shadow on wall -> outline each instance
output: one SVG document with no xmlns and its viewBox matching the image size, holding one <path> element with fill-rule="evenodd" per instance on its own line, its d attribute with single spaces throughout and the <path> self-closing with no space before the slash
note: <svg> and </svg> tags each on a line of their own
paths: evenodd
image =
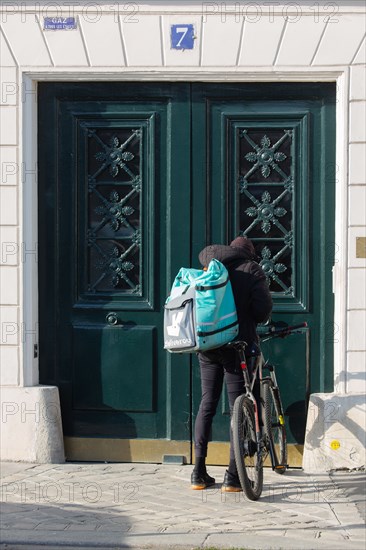
<svg viewBox="0 0 366 550">
<path fill-rule="evenodd" d="M 354 469 L 365 467 L 366 413 L 365 394 L 357 393 L 348 394 L 314 394 L 310 397 L 305 444 L 303 466 L 305 470 L 319 469 L 327 471 L 342 468 Z"/>
<path fill-rule="evenodd" d="M 366 393 L 366 371 L 360 371 L 351 373 L 342 371 L 335 379 L 335 388 L 339 384 L 346 384 L 347 392 L 351 391 L 355 391 L 357 393 L 362 392 Z M 353 389 L 353 387 L 355 384 L 357 388 Z"/>
</svg>

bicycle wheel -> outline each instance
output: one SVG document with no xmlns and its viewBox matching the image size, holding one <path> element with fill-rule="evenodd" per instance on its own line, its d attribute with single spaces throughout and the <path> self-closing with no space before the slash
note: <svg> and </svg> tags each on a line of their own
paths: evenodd
<svg viewBox="0 0 366 550">
<path fill-rule="evenodd" d="M 262 385 L 264 408 L 264 429 L 267 441 L 267 451 L 272 447 L 272 464 L 276 473 L 281 474 L 285 472 L 287 465 L 287 454 L 286 433 L 284 417 L 282 406 L 279 393 L 279 389 L 274 386 L 272 380 L 263 380 Z"/>
<path fill-rule="evenodd" d="M 233 444 L 236 464 L 239 477 L 242 488 L 246 495 L 251 500 L 257 500 L 260 496 L 262 492 L 263 482 L 263 468 L 262 459 L 258 452 L 258 448 L 255 425 L 253 403 L 244 395 L 240 395 L 235 401 L 233 410 L 232 421 Z"/>
</svg>

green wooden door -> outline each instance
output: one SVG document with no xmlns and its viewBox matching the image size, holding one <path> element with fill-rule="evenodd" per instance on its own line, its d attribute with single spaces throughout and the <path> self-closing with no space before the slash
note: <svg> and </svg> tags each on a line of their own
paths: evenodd
<svg viewBox="0 0 366 550">
<path fill-rule="evenodd" d="M 331 84 L 280 84 L 204 85 L 195 87 L 193 94 L 193 211 L 201 210 L 201 215 L 193 217 L 193 259 L 197 258 L 198 251 L 206 243 L 227 243 L 241 232 L 253 240 L 260 263 L 268 277 L 274 301 L 272 320 L 295 324 L 306 320 L 311 328 L 284 341 L 274 340 L 264 348 L 275 364 L 283 398 L 290 445 L 290 463 L 299 464 L 305 429 L 307 400 L 310 393 L 333 390 L 333 318 L 332 267 L 334 260 L 334 210 L 335 86 Z M 224 394 L 212 432 L 212 441 L 224 441 L 227 437 L 229 422 L 228 404 Z M 223 456 L 218 446 L 213 445 L 212 462 Z M 198 369 L 193 369 L 193 388 L 199 387 Z M 199 390 L 194 395 L 194 413 L 198 408 L 199 396 Z"/>
<path fill-rule="evenodd" d="M 190 127 L 190 85 L 158 84 L 52 83 L 39 85 L 39 238 L 40 252 L 39 292 L 40 298 L 40 382 L 59 386 L 67 456 L 75 459 L 160 460 L 163 454 L 180 453 L 190 457 L 190 384 L 189 357 L 168 357 L 162 346 L 162 304 L 173 276 L 181 264 L 190 262 Z M 177 440 L 185 442 L 183 446 L 173 445 Z"/>
<path fill-rule="evenodd" d="M 333 308 L 331 282 L 334 248 L 334 85 L 286 84 L 54 83 L 39 86 L 39 238 L 40 382 L 59 386 L 67 454 L 72 459 L 160 460 L 163 454 L 181 454 L 190 460 L 192 428 L 199 402 L 199 375 L 196 357 L 171 355 L 162 350 L 162 304 L 179 266 L 198 266 L 197 252 L 209 242 L 226 243 L 242 231 L 254 241 L 260 262 L 267 273 L 274 299 L 273 319 L 294 323 L 307 320 L 311 329 L 283 342 L 274 342 L 268 350 L 274 363 L 280 365 L 278 376 L 283 396 L 290 442 L 296 446 L 303 444 L 307 398 L 311 392 L 332 390 Z M 211 462 L 226 462 L 229 423 L 228 406 L 224 395 L 212 430 Z"/>
</svg>

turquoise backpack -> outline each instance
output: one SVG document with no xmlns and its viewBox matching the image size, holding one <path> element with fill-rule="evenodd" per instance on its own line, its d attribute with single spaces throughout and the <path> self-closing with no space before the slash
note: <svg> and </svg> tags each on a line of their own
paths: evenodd
<svg viewBox="0 0 366 550">
<path fill-rule="evenodd" d="M 191 268 L 181 268 L 178 273 L 173 283 L 170 294 L 165 302 L 164 311 L 164 348 L 173 353 L 186 353 L 209 350 L 220 347 L 234 339 L 238 333 L 238 322 L 235 304 L 228 272 L 224 265 L 214 258 L 205 271 Z"/>
</svg>

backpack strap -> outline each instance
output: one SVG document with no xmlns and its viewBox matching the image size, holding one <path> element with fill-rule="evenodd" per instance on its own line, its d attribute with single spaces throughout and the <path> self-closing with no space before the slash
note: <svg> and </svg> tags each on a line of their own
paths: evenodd
<svg viewBox="0 0 366 550">
<path fill-rule="evenodd" d="M 227 280 L 223 282 L 216 285 L 206 285 L 208 286 L 196 285 L 195 288 L 196 290 L 201 291 L 212 290 L 217 289 L 223 287 L 227 285 L 229 281 L 229 279 L 225 279 Z"/>
</svg>

